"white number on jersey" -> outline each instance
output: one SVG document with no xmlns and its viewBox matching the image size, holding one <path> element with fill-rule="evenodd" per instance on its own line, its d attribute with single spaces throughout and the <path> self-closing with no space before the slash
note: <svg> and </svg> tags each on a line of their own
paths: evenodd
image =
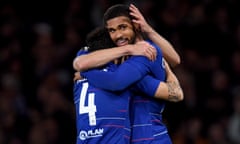
<svg viewBox="0 0 240 144">
<path fill-rule="evenodd" d="M 96 114 L 95 116 L 96 109 L 96 105 L 94 103 L 95 95 L 94 93 L 90 93 L 87 95 L 88 86 L 89 86 L 88 83 L 83 83 L 82 92 L 81 90 L 80 99 L 79 110 L 79 114 L 81 114 L 88 113 L 89 119 L 89 125 L 91 126 L 96 125 Z M 89 105 L 85 106 L 86 96 L 89 96 L 88 97 L 88 104 Z"/>
</svg>

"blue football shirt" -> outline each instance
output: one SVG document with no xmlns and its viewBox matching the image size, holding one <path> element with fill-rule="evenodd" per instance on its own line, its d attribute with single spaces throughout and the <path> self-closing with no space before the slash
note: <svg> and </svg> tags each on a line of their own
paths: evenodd
<svg viewBox="0 0 240 144">
<path fill-rule="evenodd" d="M 156 47 L 157 51 L 157 59 L 153 62 L 142 56 L 133 56 L 126 61 L 122 64 L 114 71 L 110 72 L 94 70 L 82 73 L 83 76 L 87 77 L 92 84 L 103 89 L 114 91 L 124 90 L 130 86 L 134 83 L 139 81 L 140 79 L 148 74 L 152 75 L 152 77 L 143 78 L 145 82 L 140 82 L 135 89 L 135 96 L 133 97 L 132 104 L 131 113 L 132 117 L 132 127 L 133 131 L 132 136 L 132 142 L 135 143 L 157 143 L 161 142 L 168 143 L 172 143 L 168 135 L 167 129 L 165 125 L 162 120 L 162 113 L 165 106 L 165 101 L 157 100 L 152 97 L 147 96 L 153 96 L 156 90 L 157 86 L 160 82 L 165 80 L 165 71 L 162 54 L 160 49 L 155 44 L 151 43 Z"/>
<path fill-rule="evenodd" d="M 87 79 L 83 79 L 75 82 L 74 85 L 74 100 L 76 112 L 77 139 L 77 144 L 86 144 L 84 143 L 93 144 L 128 144 L 130 141 L 130 134 L 129 107 L 129 99 L 131 94 L 130 91 L 114 92 L 107 91 L 93 86 L 89 83 Z M 110 64 L 102 70 L 107 71 L 111 71 L 115 65 Z M 79 51 L 77 55 L 81 55 L 86 53 L 86 51 Z"/>
</svg>

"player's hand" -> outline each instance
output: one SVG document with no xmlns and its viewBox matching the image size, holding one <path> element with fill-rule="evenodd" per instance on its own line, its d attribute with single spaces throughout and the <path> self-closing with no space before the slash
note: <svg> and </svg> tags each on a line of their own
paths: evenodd
<svg viewBox="0 0 240 144">
<path fill-rule="evenodd" d="M 138 42 L 134 43 L 136 44 L 130 45 L 130 50 L 129 48 L 130 54 L 131 55 L 139 55 L 146 56 L 149 60 L 153 61 L 156 60 L 157 53 L 156 48 L 155 49 L 152 45 L 145 41 L 142 41 Z"/>
<path fill-rule="evenodd" d="M 138 29 L 143 32 L 146 33 L 148 33 L 152 31 L 152 27 L 147 23 L 144 17 L 136 6 L 132 4 L 131 3 L 129 8 L 130 12 L 130 15 L 133 16 L 133 20 L 132 21 L 135 25 L 136 29 Z"/>
<path fill-rule="evenodd" d="M 75 82 L 76 81 L 82 79 L 82 78 L 80 74 L 80 72 L 75 72 L 74 75 L 73 81 Z"/>
</svg>

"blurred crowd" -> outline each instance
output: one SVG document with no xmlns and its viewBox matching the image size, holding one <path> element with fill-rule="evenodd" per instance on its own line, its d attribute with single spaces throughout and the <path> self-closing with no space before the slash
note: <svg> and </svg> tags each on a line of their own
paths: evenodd
<svg viewBox="0 0 240 144">
<path fill-rule="evenodd" d="M 75 110 L 73 100 L 73 73 L 72 62 L 78 50 L 85 45 L 86 34 L 96 27 L 102 24 L 102 17 L 105 10 L 113 4 L 120 3 L 128 4 L 133 2 L 137 6 L 154 28 L 163 36 L 171 42 L 181 57 L 181 64 L 173 69 L 180 81 L 184 91 L 185 97 L 184 101 L 177 103 L 167 103 L 164 114 L 165 120 L 174 144 L 240 144 L 240 0 L 134 0 L 37 0 L 33 1 L 27 0 L 0 0 L 0 125 L 0 144 L 74 144 L 76 138 L 75 121 Z"/>
</svg>

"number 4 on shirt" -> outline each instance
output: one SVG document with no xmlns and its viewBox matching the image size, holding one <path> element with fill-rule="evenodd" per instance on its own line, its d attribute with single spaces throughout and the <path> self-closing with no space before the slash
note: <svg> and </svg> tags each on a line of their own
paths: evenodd
<svg viewBox="0 0 240 144">
<path fill-rule="evenodd" d="M 80 99 L 79 110 L 79 114 L 83 114 L 88 113 L 89 119 L 89 125 L 92 126 L 96 125 L 96 114 L 95 116 L 96 110 L 96 105 L 94 103 L 95 95 L 96 94 L 92 93 L 87 94 L 88 86 L 89 86 L 88 83 L 83 83 L 82 92 L 81 90 Z M 88 103 L 87 101 L 88 105 L 86 106 L 85 106 L 86 96 L 88 96 Z"/>
</svg>

